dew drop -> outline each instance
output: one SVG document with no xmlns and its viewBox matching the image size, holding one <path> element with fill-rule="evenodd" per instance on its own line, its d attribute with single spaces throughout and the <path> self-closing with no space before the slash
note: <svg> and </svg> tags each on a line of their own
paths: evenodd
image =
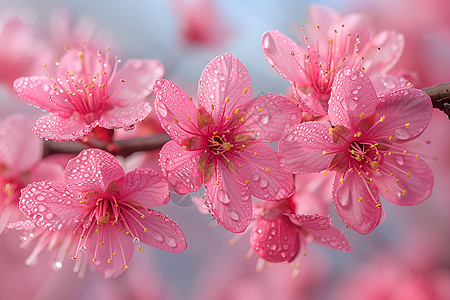
<svg viewBox="0 0 450 300">
<path fill-rule="evenodd" d="M 230 213 L 229 211 L 229 216 L 232 220 L 237 221 L 239 220 L 239 217 L 237 213 L 233 211 L 231 211 Z"/>
<path fill-rule="evenodd" d="M 42 195 L 38 195 L 37 198 L 37 200 L 42 201 L 46 198 Z"/>
<path fill-rule="evenodd" d="M 172 247 L 176 247 L 177 244 L 174 238 L 167 236 L 165 238 L 165 242 L 166 242 L 168 246 Z"/>
<path fill-rule="evenodd" d="M 400 155 L 396 155 L 394 158 L 395 162 L 399 165 L 404 165 L 404 158 Z"/>
<path fill-rule="evenodd" d="M 87 249 L 85 245 L 83 245 L 79 247 L 79 251 L 85 253 L 87 252 Z"/>
<path fill-rule="evenodd" d="M 254 181 L 258 181 L 260 178 L 258 174 L 253 174 L 252 177 L 253 182 Z"/>
<path fill-rule="evenodd" d="M 219 189 L 218 194 L 219 201 L 225 204 L 229 203 L 230 201 L 230 199 L 225 191 L 221 190 L 220 191 Z"/>
<path fill-rule="evenodd" d="M 267 187 L 268 183 L 268 181 L 264 178 L 262 178 L 260 182 L 260 187 L 263 188 Z"/>
<path fill-rule="evenodd" d="M 139 243 L 140 241 L 141 240 L 137 237 L 133 237 L 133 243 Z"/>
</svg>

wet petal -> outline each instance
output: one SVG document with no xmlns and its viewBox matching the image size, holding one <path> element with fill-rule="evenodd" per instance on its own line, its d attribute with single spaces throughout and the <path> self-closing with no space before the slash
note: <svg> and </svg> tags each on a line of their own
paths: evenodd
<svg viewBox="0 0 450 300">
<path fill-rule="evenodd" d="M 88 149 L 82 151 L 79 155 L 69 161 L 65 170 L 65 181 L 71 190 L 83 192 L 95 191 L 101 193 L 105 192 L 109 184 L 125 176 L 125 174 L 121 166 L 115 157 L 109 153 L 98 149 Z"/>
<path fill-rule="evenodd" d="M 296 85 L 302 87 L 311 85 L 310 79 L 303 69 L 306 54 L 304 49 L 298 46 L 298 44 L 280 32 L 275 30 L 272 30 L 264 33 L 262 37 L 262 48 L 267 61 L 270 65 L 286 79 L 292 83 L 296 82 Z"/>
<path fill-rule="evenodd" d="M 193 151 L 189 151 L 182 148 L 174 141 L 170 141 L 162 147 L 160 154 L 160 162 L 163 175 L 166 177 L 177 193 L 184 194 L 198 190 L 202 184 L 202 176 L 199 170 L 199 162 L 200 156 L 203 152 L 203 150 Z"/>
<path fill-rule="evenodd" d="M 256 143 L 245 148 L 248 151 L 239 151 L 238 154 L 231 159 L 233 163 L 236 167 L 236 171 L 247 184 L 248 192 L 255 197 L 265 200 L 278 200 L 285 199 L 294 192 L 294 188 L 293 175 L 281 169 L 278 163 L 277 153 L 268 145 L 264 143 Z"/>
<path fill-rule="evenodd" d="M 244 109 L 252 99 L 252 89 L 250 76 L 244 65 L 234 56 L 230 53 L 224 53 L 212 60 L 205 68 L 199 81 L 198 90 L 198 103 L 200 109 L 208 112 L 212 112 L 213 119 L 220 123 L 226 115 L 232 115 L 237 108 Z M 229 100 L 225 100 L 228 96 Z"/>
<path fill-rule="evenodd" d="M 360 175 L 355 172 L 346 172 L 344 177 L 343 183 L 341 183 L 341 174 L 337 172 L 334 187 L 334 200 L 337 211 L 342 219 L 348 226 L 361 234 L 367 234 L 373 231 L 380 221 L 382 210 L 376 186 L 372 183 L 368 182 Z"/>
<path fill-rule="evenodd" d="M 125 80 L 119 94 L 121 98 L 144 98 L 153 92 L 153 87 L 156 80 L 161 79 L 164 73 L 164 66 L 160 61 L 152 59 L 141 60 L 135 59 L 127 61 L 123 67 L 117 71 L 111 84 L 108 88 L 108 90 L 114 93 L 120 88 L 122 84 L 121 80 Z"/>
<path fill-rule="evenodd" d="M 279 217 L 274 219 L 261 217 L 255 222 L 250 239 L 250 244 L 257 255 L 263 259 L 270 262 L 275 262 L 292 261 L 298 254 L 300 247 L 299 230 L 290 222 L 288 218 L 281 214 Z"/>
<path fill-rule="evenodd" d="M 378 100 L 377 95 L 372 83 L 367 75 L 360 70 L 345 68 L 338 73 L 334 82 L 329 102 L 329 114 L 331 123 L 335 126 L 340 125 L 347 127 L 349 129 L 356 129 L 359 123 L 364 117 L 370 117 L 375 111 Z"/>
<path fill-rule="evenodd" d="M 253 130 L 255 131 L 252 135 L 255 139 L 279 141 L 284 131 L 294 125 L 301 121 L 301 111 L 297 106 L 284 96 L 270 94 L 257 97 L 250 103 L 246 110 L 247 116 L 247 120 L 241 130 L 249 131 Z"/>
<path fill-rule="evenodd" d="M 35 182 L 26 186 L 23 190 L 19 202 L 19 207 L 22 213 L 34 221 L 36 225 L 44 229 L 54 231 L 62 229 L 71 229 L 77 222 L 79 215 L 84 211 L 84 206 L 79 203 L 81 195 L 75 192 L 71 191 L 67 185 L 61 182 L 55 181 L 43 181 L 39 182 Z"/>
<path fill-rule="evenodd" d="M 407 87 L 383 94 L 382 95 L 374 116 L 376 121 L 383 117 L 384 121 L 377 124 L 370 130 L 370 137 L 375 138 L 387 138 L 392 135 L 392 142 L 403 142 L 411 140 L 415 138 L 423 132 L 427 126 L 431 118 L 433 108 L 431 102 L 430 97 L 422 91 L 414 88 Z"/>
<path fill-rule="evenodd" d="M 182 145 L 184 139 L 189 138 L 193 136 L 197 136 L 203 134 L 198 130 L 197 119 L 198 109 L 193 102 L 180 88 L 173 83 L 167 80 L 158 80 L 155 84 L 154 88 L 155 94 L 155 109 L 161 123 L 161 125 L 172 138 L 180 145 Z"/>
<path fill-rule="evenodd" d="M 345 236 L 342 231 L 332 226 L 328 228 L 323 230 L 308 230 L 308 234 L 313 237 L 314 241 L 328 247 L 338 250 L 346 252 L 352 252 L 352 247 Z"/>
<path fill-rule="evenodd" d="M 104 111 L 98 121 L 99 126 L 110 129 L 115 128 L 123 128 L 126 130 L 134 127 L 135 124 L 140 122 L 146 118 L 152 109 L 151 104 L 143 99 L 136 98 L 134 99 L 116 99 L 111 103 L 109 108 Z"/>
<path fill-rule="evenodd" d="M 252 201 L 246 185 L 237 181 L 226 167 L 220 163 L 216 167 L 216 171 L 213 177 L 209 182 L 205 184 L 206 188 L 205 199 L 206 205 L 219 225 L 232 232 L 239 233 L 244 231 L 249 224 L 252 217 Z"/>
<path fill-rule="evenodd" d="M 321 216 L 317 214 L 312 215 L 300 214 L 289 214 L 286 216 L 288 216 L 292 223 L 293 223 L 298 226 L 308 230 L 323 230 L 331 227 L 331 220 L 329 217 L 325 216 Z"/>
<path fill-rule="evenodd" d="M 55 91 L 51 80 L 46 76 L 34 76 L 30 77 L 23 77 L 19 78 L 14 81 L 14 88 L 19 96 L 31 104 L 50 112 L 59 113 L 69 113 L 75 110 L 75 107 L 70 102 L 66 101 L 60 91 Z"/>
<path fill-rule="evenodd" d="M 93 124 L 86 124 L 81 115 L 75 113 L 67 117 L 56 114 L 51 114 L 43 116 L 37 120 L 34 128 L 32 129 L 42 138 L 51 139 L 57 141 L 65 141 L 72 140 L 72 141 L 80 139 L 89 133 L 95 125 Z"/>
<path fill-rule="evenodd" d="M 184 234 L 176 223 L 160 212 L 149 209 L 147 213 L 145 213 L 145 218 L 143 219 L 135 212 L 130 212 L 130 214 L 134 214 L 139 221 L 140 225 L 135 222 L 129 224 L 131 228 L 135 228 L 139 239 L 142 242 L 159 249 L 170 252 L 177 253 L 183 252 L 187 246 Z"/>
<path fill-rule="evenodd" d="M 285 132 L 278 145 L 279 158 L 280 166 L 284 169 L 295 174 L 299 173 L 302 174 L 319 172 L 326 169 L 336 153 L 345 150 L 347 145 L 336 144 L 333 140 L 332 134 L 329 133 L 330 125 L 327 121 L 309 121 L 294 126 Z"/>
<path fill-rule="evenodd" d="M 374 174 L 374 181 L 379 188 L 380 194 L 387 200 L 398 205 L 415 205 L 420 203 L 427 199 L 431 194 L 434 181 L 434 177 L 430 168 L 422 158 L 417 158 L 410 154 L 395 154 L 385 156 L 380 169 L 384 172 L 382 173 L 378 172 Z"/>
<path fill-rule="evenodd" d="M 137 202 L 147 208 L 168 204 L 170 191 L 169 190 L 169 185 L 165 178 L 152 169 L 136 169 L 128 173 L 123 177 L 116 181 L 118 187 L 120 192 L 120 201 Z"/>
</svg>

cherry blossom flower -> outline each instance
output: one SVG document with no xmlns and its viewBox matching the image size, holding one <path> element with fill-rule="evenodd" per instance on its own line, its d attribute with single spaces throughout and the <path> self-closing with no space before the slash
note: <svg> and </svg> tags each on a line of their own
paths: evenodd
<svg viewBox="0 0 450 300">
<path fill-rule="evenodd" d="M 292 262 L 294 271 L 292 276 L 297 277 L 301 254 L 307 254 L 307 241 L 313 241 L 334 249 L 348 252 L 352 251 L 351 246 L 341 231 L 336 228 L 331 226 L 331 218 L 315 214 L 308 215 L 304 214 L 295 214 L 295 205 L 291 198 L 276 202 L 266 202 L 254 205 L 254 222 L 252 228 L 250 243 L 254 251 L 263 260 L 259 260 L 257 268 L 262 268 L 264 261 L 273 262 Z"/>
<path fill-rule="evenodd" d="M 155 80 L 161 78 L 163 73 L 163 67 L 160 62 L 152 59 L 144 60 L 129 60 L 122 69 L 116 72 L 119 61 L 116 56 L 114 66 L 109 65 L 109 50 L 104 53 L 100 51 L 94 52 L 85 45 L 83 53 L 70 49 L 60 61 L 56 61 L 56 75 L 25 77 L 15 80 L 14 86 L 19 96 L 34 105 L 46 110 L 51 113 L 40 118 L 36 123 L 34 129 L 37 134 L 44 138 L 60 141 L 80 139 L 97 126 L 109 129 L 116 128 L 131 129 L 134 124 L 143 120 L 151 112 L 151 106 L 144 98 L 151 93 Z"/>
<path fill-rule="evenodd" d="M 293 85 L 296 102 L 308 113 L 315 116 L 327 114 L 329 96 L 337 73 L 344 67 L 358 68 L 364 70 L 371 74 L 383 75 L 390 71 L 401 56 L 404 43 L 403 36 L 393 31 L 383 31 L 372 38 L 373 31 L 369 21 L 364 15 L 354 14 L 342 17 L 335 12 L 327 8 L 319 6 L 311 6 L 310 11 L 311 24 L 317 26 L 308 30 L 309 36 L 305 36 L 303 28 L 305 48 L 301 47 L 285 35 L 275 30 L 264 33 L 262 37 L 262 47 L 266 58 L 271 66 Z"/>
<path fill-rule="evenodd" d="M 433 174 L 424 160 L 418 155 L 410 153 L 403 147 L 403 143 L 414 139 L 424 131 L 431 117 L 432 109 L 430 98 L 423 92 L 408 85 L 402 86 L 378 96 L 370 79 L 364 72 L 346 68 L 339 72 L 335 81 L 329 104 L 330 123 L 323 121 L 306 122 L 295 126 L 285 132 L 279 144 L 280 165 L 286 170 L 296 173 L 313 173 L 323 170 L 336 172 L 334 187 L 334 201 L 338 212 L 345 223 L 351 228 L 362 234 L 370 233 L 380 222 L 382 210 L 378 194 L 394 204 L 403 205 L 416 205 L 429 197 L 433 183 Z"/>
<path fill-rule="evenodd" d="M 137 244 L 137 250 L 141 250 L 141 242 L 169 252 L 182 252 L 186 247 L 185 237 L 178 225 L 161 213 L 148 208 L 169 203 L 169 185 L 163 177 L 150 169 L 137 169 L 126 174 L 116 159 L 109 153 L 96 149 L 89 149 L 83 151 L 68 163 L 64 175 L 64 181 L 48 181 L 34 182 L 23 189 L 19 205 L 22 212 L 39 227 L 49 231 L 57 232 L 68 230 L 79 237 L 72 259 L 76 260 L 81 255 L 86 254 L 93 262 L 95 267 L 104 278 L 117 277 L 127 268 L 133 254 L 133 243 Z"/>
<path fill-rule="evenodd" d="M 252 216 L 251 195 L 266 200 L 281 200 L 290 195 L 294 189 L 292 175 L 279 168 L 276 152 L 266 142 L 279 139 L 282 133 L 299 119 L 301 113 L 293 103 L 281 95 L 264 95 L 252 99 L 252 88 L 249 74 L 241 62 L 230 53 L 225 53 L 212 60 L 204 70 L 199 82 L 198 99 L 194 100 L 190 98 L 173 83 L 166 80 L 157 81 L 155 85 L 155 108 L 163 127 L 174 140 L 167 143 L 162 147 L 160 160 L 162 171 L 177 192 L 182 194 L 197 191 L 203 183 L 207 189 L 204 198 L 207 206 L 219 224 L 233 232 L 243 232 L 248 225 Z"/>
<path fill-rule="evenodd" d="M 31 129 L 33 122 L 28 116 L 18 114 L 7 116 L 0 124 L 0 234 L 5 228 L 7 223 L 15 219 L 18 214 L 18 202 L 21 190 L 25 185 L 33 180 L 47 178 L 51 179 L 58 178 L 61 169 L 53 163 L 47 160 L 42 160 L 43 152 L 43 141 L 33 133 Z"/>
</svg>

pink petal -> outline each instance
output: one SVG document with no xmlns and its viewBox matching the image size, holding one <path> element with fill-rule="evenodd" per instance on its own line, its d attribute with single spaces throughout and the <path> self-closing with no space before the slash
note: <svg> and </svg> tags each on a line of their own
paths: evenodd
<svg viewBox="0 0 450 300">
<path fill-rule="evenodd" d="M 292 261 L 298 254 L 300 247 L 299 230 L 289 222 L 288 218 L 282 215 L 275 219 L 262 218 L 258 219 L 252 229 L 252 233 L 250 239 L 250 243 L 253 249 L 258 256 L 267 261 L 272 262 Z"/>
<path fill-rule="evenodd" d="M 148 232 L 145 232 L 141 225 L 135 224 L 131 224 L 131 226 L 136 228 L 138 231 L 140 241 L 154 247 L 168 252 L 179 253 L 184 251 L 187 246 L 184 234 L 176 223 L 160 212 L 150 209 L 149 209 L 143 220 L 137 212 L 129 212 L 134 215 L 144 227 L 148 229 Z"/>
<path fill-rule="evenodd" d="M 246 187 L 251 195 L 264 200 L 278 200 L 285 199 L 294 192 L 294 188 L 293 175 L 281 169 L 279 165 L 276 151 L 268 145 L 264 143 L 256 143 L 246 147 L 247 151 L 239 151 L 239 156 L 231 158 L 231 160 L 235 166 L 243 166 L 237 168 L 237 172 L 244 182 L 248 180 Z"/>
<path fill-rule="evenodd" d="M 338 250 L 346 252 L 352 252 L 352 247 L 345 236 L 342 231 L 332 226 L 324 230 L 308 230 L 308 234 L 313 237 L 314 241 L 328 247 Z"/>
<path fill-rule="evenodd" d="M 371 80 L 377 93 L 379 97 L 388 92 L 391 92 L 398 89 L 404 88 L 408 86 L 412 87 L 411 85 L 411 81 L 402 77 L 393 75 L 386 74 L 386 75 L 375 74 L 371 76 Z"/>
<path fill-rule="evenodd" d="M 30 182 L 47 180 L 56 181 L 63 181 L 64 171 L 64 167 L 60 164 L 54 161 L 47 159 L 49 157 L 46 157 L 39 163 L 35 166 L 30 174 L 28 181 Z"/>
<path fill-rule="evenodd" d="M 147 208 L 168 204 L 169 198 L 169 185 L 165 178 L 152 169 L 136 169 L 128 173 L 123 177 L 116 181 L 118 187 L 120 191 L 120 195 L 121 201 L 137 202 Z"/>
<path fill-rule="evenodd" d="M 144 98 L 153 92 L 153 87 L 156 80 L 161 79 L 164 73 L 164 66 L 160 61 L 152 59 L 140 60 L 134 59 L 132 60 L 128 60 L 122 68 L 116 72 L 114 79 L 108 88 L 111 94 L 120 89 L 120 93 L 119 94 L 121 98 Z M 123 87 L 121 87 L 122 83 L 122 79 L 124 80 Z"/>
<path fill-rule="evenodd" d="M 14 88 L 20 97 L 33 105 L 50 112 L 59 113 L 69 113 L 75 110 L 75 108 L 69 101 L 63 101 L 66 99 L 59 92 L 55 92 L 53 85 L 48 76 L 33 76 L 31 77 L 25 77 L 17 78 L 14 82 Z M 51 101 L 49 97 L 53 97 Z"/>
<path fill-rule="evenodd" d="M 80 139 L 89 133 L 92 129 L 94 125 L 92 124 L 86 124 L 82 116 L 77 113 L 73 113 L 70 117 L 64 117 L 58 114 L 52 114 L 43 116 L 37 120 L 34 128 L 32 129 L 42 138 L 51 139 L 57 141 L 61 141 L 76 140 Z"/>
<path fill-rule="evenodd" d="M 262 37 L 262 48 L 267 61 L 270 65 L 286 79 L 292 83 L 296 83 L 300 87 L 312 85 L 308 74 L 303 70 L 306 53 L 305 55 L 305 50 L 298 46 L 297 43 L 292 40 L 280 32 L 273 30 L 264 33 Z"/>
<path fill-rule="evenodd" d="M 206 188 L 205 198 L 206 205 L 219 225 L 232 232 L 239 233 L 244 231 L 248 226 L 252 217 L 252 204 L 251 197 L 245 185 L 236 181 L 232 173 L 227 169 L 228 168 L 220 163 L 216 167 L 216 171 L 212 179 L 205 184 Z"/>
<path fill-rule="evenodd" d="M 375 111 L 378 100 L 376 92 L 368 76 L 361 71 L 356 69 L 345 68 L 338 73 L 334 82 L 329 103 L 329 114 L 331 123 L 335 126 L 338 125 L 342 125 L 350 129 L 356 129 L 362 118 L 371 116 Z"/>
<path fill-rule="evenodd" d="M 321 216 L 317 214 L 313 215 L 297 214 L 287 214 L 292 223 L 298 226 L 308 230 L 324 230 L 331 227 L 331 220 L 329 217 L 325 216 Z"/>
<path fill-rule="evenodd" d="M 320 116 L 327 115 L 328 102 L 329 98 L 329 94 L 323 94 L 313 88 L 308 89 L 308 93 L 304 93 L 300 88 L 294 88 L 294 97 L 303 111 L 314 116 Z"/>
<path fill-rule="evenodd" d="M 377 207 L 380 204 L 377 187 L 372 183 L 368 182 L 360 175 L 355 172 L 346 172 L 343 178 L 344 182 L 340 183 L 341 174 L 337 173 L 334 185 L 334 199 L 336 208 L 341 218 L 348 226 L 361 234 L 367 234 L 373 231 L 380 221 L 382 210 L 381 206 Z"/>
<path fill-rule="evenodd" d="M 162 148 L 160 152 L 160 163 L 163 175 L 166 177 L 177 193 L 184 194 L 198 190 L 202 184 L 202 176 L 199 170 L 199 166 L 198 165 L 200 156 L 203 151 L 204 150 L 192 151 L 185 150 L 174 141 L 168 141 Z"/>
<path fill-rule="evenodd" d="M 431 118 L 433 108 L 431 102 L 430 97 L 422 91 L 414 88 L 405 87 L 405 88 L 393 91 L 382 95 L 374 116 L 375 120 L 379 120 L 383 116 L 385 117 L 384 121 L 377 124 L 370 132 L 370 136 L 374 138 L 378 137 L 382 137 L 386 138 L 392 136 L 391 142 L 403 142 L 411 140 L 415 138 L 422 133 L 427 126 Z"/>
<path fill-rule="evenodd" d="M 35 221 L 37 226 L 47 230 L 56 231 L 62 229 L 69 229 L 73 227 L 79 219 L 79 215 L 83 212 L 84 208 L 79 202 L 81 196 L 77 193 L 72 192 L 66 184 L 56 181 L 43 181 L 39 182 L 35 182 L 26 186 L 21 192 L 21 196 L 19 202 L 19 207 L 22 213 L 31 219 Z"/>
<path fill-rule="evenodd" d="M 346 15 L 336 22 L 329 28 L 328 35 L 329 38 L 335 38 L 341 42 L 341 49 L 346 49 L 348 43 L 352 48 L 358 41 L 362 45 L 366 45 L 370 39 L 373 31 L 369 19 L 363 14 L 358 14 L 354 14 Z M 338 36 L 336 38 L 335 30 L 339 31 L 338 32 Z M 345 53 L 344 51 L 341 53 Z"/>
<path fill-rule="evenodd" d="M 253 135 L 255 139 L 264 140 L 269 140 L 278 141 L 281 137 L 284 131 L 294 125 L 301 121 L 301 111 L 297 106 L 284 96 L 271 94 L 255 97 L 246 109 L 247 119 L 244 126 L 241 126 L 242 130 L 252 130 L 256 131 Z"/>
<path fill-rule="evenodd" d="M 220 122 L 227 115 L 232 115 L 236 108 L 244 109 L 252 98 L 252 88 L 250 76 L 244 65 L 234 56 L 230 53 L 224 53 L 212 60 L 205 68 L 199 81 L 198 90 L 198 103 L 199 109 L 212 113 L 213 118 L 216 122 Z M 224 102 L 227 97 L 229 98 L 229 102 Z"/>
<path fill-rule="evenodd" d="M 97 149 L 88 149 L 80 152 L 80 154 L 68 162 L 65 171 L 65 181 L 67 185 L 71 190 L 83 192 L 95 191 L 101 193 L 105 192 L 107 187 L 112 181 L 116 181 L 125 176 L 125 174 L 121 166 L 114 156 L 107 152 Z"/>
<path fill-rule="evenodd" d="M 333 153 L 346 150 L 348 145 L 342 145 L 334 143 L 332 136 L 329 132 L 330 124 L 325 121 L 309 121 L 294 126 L 285 132 L 278 145 L 279 158 L 280 166 L 285 170 L 297 174 L 312 173 L 319 172 L 326 169 L 332 160 L 334 155 L 330 154 L 324 155 L 324 151 L 327 153 L 333 152 Z"/>
<path fill-rule="evenodd" d="M 134 254 L 134 245 L 130 236 L 124 233 L 127 231 L 122 227 L 123 231 L 119 232 L 120 225 L 113 225 L 115 226 L 109 225 L 102 225 L 102 232 L 103 238 L 99 235 L 96 234 L 91 236 L 87 244 L 87 254 L 90 260 L 95 256 L 95 261 L 93 264 L 97 271 L 105 278 L 114 278 L 122 274 L 126 270 L 126 266 L 128 266 Z M 105 244 L 100 245 L 101 241 Z M 112 260 L 108 263 L 108 259 Z"/>
<path fill-rule="evenodd" d="M 140 122 L 146 118 L 152 109 L 151 104 L 143 99 L 136 98 L 134 99 L 115 99 L 111 104 L 109 102 L 110 108 L 104 111 L 101 116 L 98 122 L 99 126 L 110 129 L 115 128 L 121 128 L 128 129 L 133 128 L 135 124 Z"/>
<path fill-rule="evenodd" d="M 295 191 L 292 197 L 292 200 L 295 205 L 295 213 L 300 214 L 311 214 L 328 215 L 329 207 L 332 201 L 332 191 L 334 178 L 331 174 L 327 176 L 321 173 L 315 173 L 313 174 L 298 174 L 294 176 Z"/>
<path fill-rule="evenodd" d="M 197 120 L 197 115 L 198 111 L 192 100 L 177 86 L 173 83 L 167 80 L 157 80 L 154 87 L 155 95 L 155 109 L 160 121 L 161 125 L 166 131 L 179 145 L 183 145 L 183 140 L 192 136 L 201 134 L 198 129 Z"/>
<path fill-rule="evenodd" d="M 16 176 L 27 171 L 31 170 L 33 166 L 37 164 L 42 159 L 43 151 L 43 142 L 31 129 L 33 125 L 33 121 L 27 116 L 18 114 L 6 116 L 0 124 L 0 164 L 6 166 L 12 174 L 11 175 Z"/>
<path fill-rule="evenodd" d="M 434 177 L 432 171 L 425 161 L 421 158 L 416 159 L 416 157 L 410 154 L 402 154 L 394 153 L 391 155 L 386 155 L 380 168 L 384 173 L 378 172 L 374 174 L 374 181 L 379 188 L 380 194 L 387 200 L 398 205 L 415 205 L 422 202 L 428 198 L 431 194 L 434 181 Z M 394 176 L 388 176 L 391 172 Z"/>
<path fill-rule="evenodd" d="M 374 74 L 385 74 L 393 68 L 400 58 L 403 52 L 405 41 L 405 39 L 403 35 L 394 31 L 382 31 L 369 41 L 369 42 L 365 47 L 362 54 L 365 58 L 366 63 L 362 66 L 369 71 L 367 71 L 369 75 Z"/>
</svg>

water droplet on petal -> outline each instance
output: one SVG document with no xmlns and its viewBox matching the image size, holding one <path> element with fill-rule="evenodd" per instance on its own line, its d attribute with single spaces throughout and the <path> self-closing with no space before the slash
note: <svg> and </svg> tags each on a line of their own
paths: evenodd
<svg viewBox="0 0 450 300">
<path fill-rule="evenodd" d="M 219 189 L 218 194 L 219 201 L 225 204 L 229 203 L 230 201 L 230 199 L 225 191 L 221 190 L 220 191 Z"/>
</svg>

